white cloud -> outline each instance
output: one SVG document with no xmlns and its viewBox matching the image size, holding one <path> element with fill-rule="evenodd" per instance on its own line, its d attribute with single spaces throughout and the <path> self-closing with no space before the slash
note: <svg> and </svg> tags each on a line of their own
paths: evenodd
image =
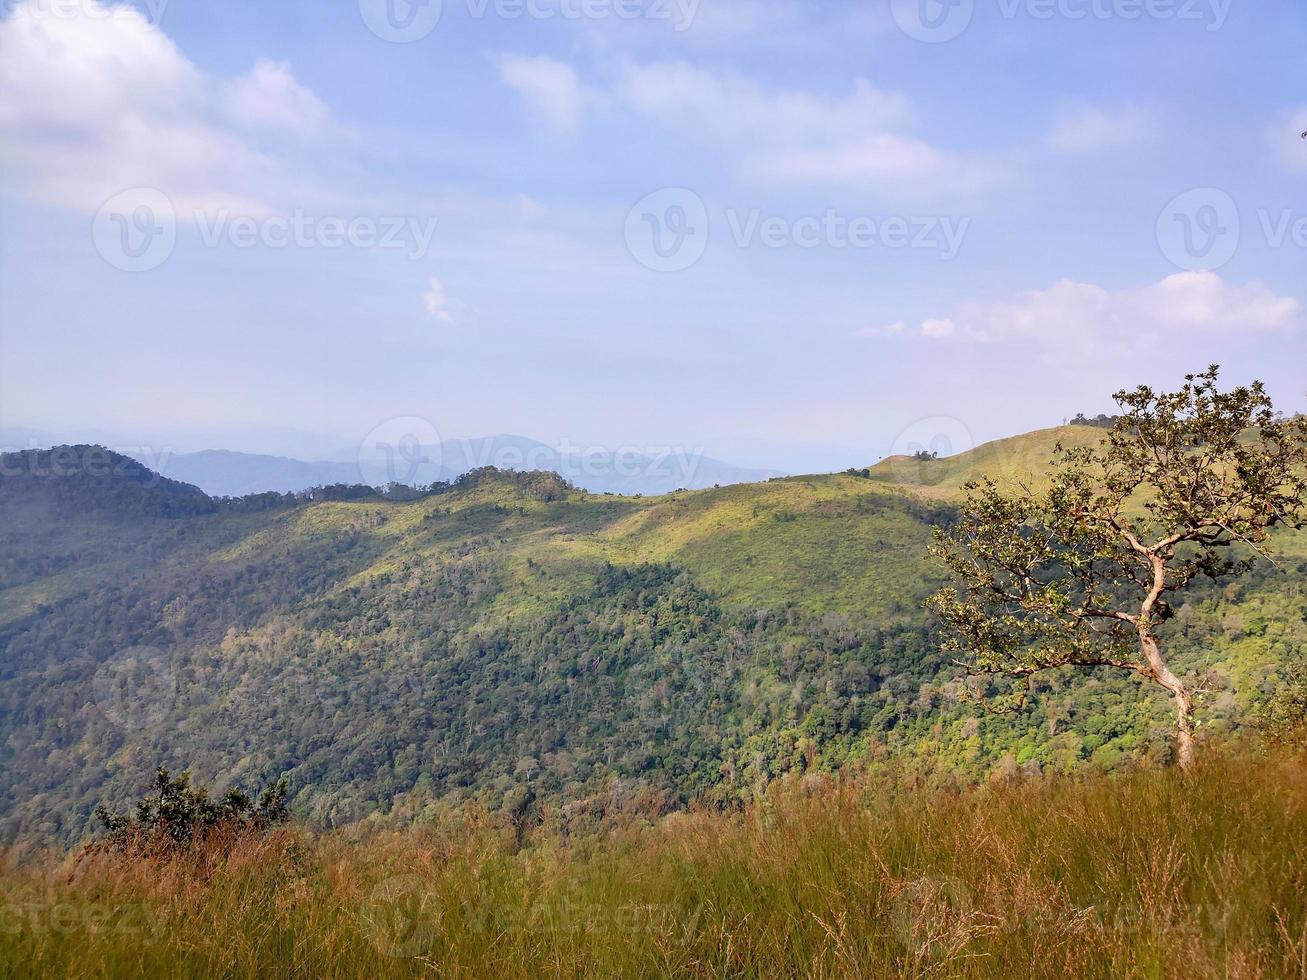
<svg viewBox="0 0 1307 980">
<path fill-rule="evenodd" d="M 327 110 L 314 95 L 294 80 L 286 66 L 263 61 L 246 78 L 225 82 L 206 75 L 194 66 L 162 31 L 134 8 L 82 0 L 80 6 L 51 17 L 41 0 L 21 0 L 0 23 L 0 164 L 7 186 L 52 204 L 94 211 L 108 198 L 128 188 L 155 187 L 167 194 L 182 214 L 226 208 L 246 214 L 266 212 L 268 196 L 301 182 L 297 170 L 264 149 L 246 127 L 276 125 L 304 132 L 323 123 Z"/>
<path fill-rule="evenodd" d="M 705 137 L 749 144 L 793 145 L 841 143 L 856 134 L 904 124 L 911 117 L 907 100 L 896 93 L 881 92 L 864 79 L 855 80 L 852 91 L 845 96 L 831 97 L 801 91 L 765 92 L 757 83 L 733 73 L 716 73 L 681 62 L 661 62 L 642 65 L 626 64 L 617 81 L 616 93 L 624 103 L 670 126 L 689 130 Z"/>
<path fill-rule="evenodd" d="M 992 169 L 936 147 L 910 133 L 913 115 L 909 101 L 899 93 L 879 89 L 865 79 L 855 80 L 850 91 L 838 96 L 795 90 L 767 91 L 750 79 L 731 73 L 710 71 L 679 62 L 625 66 L 615 86 L 615 99 L 670 128 L 715 145 L 735 158 L 737 168 L 749 177 L 770 182 L 864 185 L 868 182 L 896 185 L 938 186 L 946 176 L 953 188 L 970 189 L 992 178 Z"/>
<path fill-rule="evenodd" d="M 1142 109 L 1124 108 L 1110 112 L 1094 106 L 1083 104 L 1069 108 L 1054 123 L 1045 140 L 1047 146 L 1057 152 L 1070 155 L 1087 155 L 1109 151 L 1135 145 L 1146 137 L 1150 127 L 1150 117 Z"/>
<path fill-rule="evenodd" d="M 922 336 L 930 338 L 946 338 L 953 337 L 957 332 L 957 327 L 953 319 L 945 318 L 943 319 L 928 319 L 922 322 L 921 327 Z"/>
<path fill-rule="evenodd" d="M 966 192 L 994 183 L 998 176 L 996 166 L 942 149 L 911 133 L 914 115 L 909 100 L 899 93 L 878 88 L 866 79 L 857 78 L 847 92 L 835 95 L 795 89 L 771 90 L 736 72 L 704 69 L 681 61 L 623 63 L 601 84 L 586 87 L 572 67 L 552 59 L 510 57 L 499 60 L 501 79 L 520 92 L 556 131 L 573 131 L 586 110 L 599 105 L 635 113 L 687 138 L 715 147 L 742 175 L 769 182 L 906 186 Z"/>
<path fill-rule="evenodd" d="M 920 140 L 889 134 L 877 134 L 851 142 L 827 147 L 780 149 L 759 158 L 748 169 L 755 175 L 769 179 L 790 182 L 814 181 L 852 184 L 864 181 L 924 181 L 930 178 L 941 178 L 953 173 L 960 177 L 966 172 L 960 162 Z"/>
<path fill-rule="evenodd" d="M 1181 272 L 1142 288 L 1112 292 L 1099 286 L 1064 279 L 1045 290 L 1028 291 L 1009 301 L 964 304 L 951 318 L 925 320 L 920 326 L 919 335 L 926 339 L 1029 343 L 1051 351 L 1083 352 L 1103 343 L 1129 341 L 1138 346 L 1201 334 L 1258 332 L 1295 329 L 1303 324 L 1303 308 L 1296 298 L 1278 296 L 1262 284 L 1230 285 L 1213 272 Z"/>
<path fill-rule="evenodd" d="M 227 99 L 229 112 L 235 120 L 245 124 L 284 129 L 303 135 L 311 135 L 321 130 L 329 115 L 326 105 L 311 91 L 295 79 L 288 63 L 259 60 L 249 74 L 227 83 Z"/>
<path fill-rule="evenodd" d="M 527 56 L 505 55 L 496 59 L 501 80 L 520 94 L 554 132 L 565 135 L 573 134 L 580 125 L 586 101 L 586 95 L 575 70 L 568 64 L 546 56 Z"/>
<path fill-rule="evenodd" d="M 448 325 L 453 325 L 454 321 L 452 314 L 449 309 L 449 303 L 443 283 L 437 278 L 432 278 L 429 282 L 427 291 L 423 295 L 423 301 L 426 312 L 434 319 Z"/>
<path fill-rule="evenodd" d="M 879 327 L 865 327 L 856 331 L 853 336 L 859 338 L 882 339 L 900 337 L 907 333 L 906 321 L 900 320 L 887 325 Z"/>
</svg>

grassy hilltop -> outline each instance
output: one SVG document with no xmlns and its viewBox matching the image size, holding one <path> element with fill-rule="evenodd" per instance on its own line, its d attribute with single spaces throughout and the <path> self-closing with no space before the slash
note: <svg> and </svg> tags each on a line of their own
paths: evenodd
<svg viewBox="0 0 1307 980">
<path fill-rule="evenodd" d="M 946 460 L 887 459 L 863 475 L 820 475 L 647 498 L 589 495 L 548 474 L 475 473 L 450 489 L 414 500 L 214 501 L 127 464 L 55 475 L 38 467 L 7 466 L 0 493 L 0 834 L 74 840 L 101 799 L 120 804 L 142 788 L 154 764 L 191 768 L 205 781 L 254 783 L 289 772 L 296 814 L 324 826 L 469 799 L 493 809 L 556 800 L 588 808 L 648 792 L 667 805 L 744 800 L 785 774 L 871 771 L 894 762 L 932 779 L 970 781 L 1000 768 L 1107 769 L 1169 752 L 1166 712 L 1118 677 L 1047 678 L 1027 715 L 987 716 L 957 701 L 958 673 L 942 656 L 921 603 L 941 578 L 924 554 L 935 527 L 948 521 L 965 481 L 986 473 L 1004 481 L 1039 481 L 1055 442 L 1101 438 L 1100 430 L 1075 427 L 1031 433 Z M 1232 731 L 1275 682 L 1275 665 L 1304 644 L 1304 537 L 1283 539 L 1290 562 L 1230 586 L 1202 590 L 1168 628 L 1185 670 L 1210 670 L 1209 732 Z"/>
</svg>

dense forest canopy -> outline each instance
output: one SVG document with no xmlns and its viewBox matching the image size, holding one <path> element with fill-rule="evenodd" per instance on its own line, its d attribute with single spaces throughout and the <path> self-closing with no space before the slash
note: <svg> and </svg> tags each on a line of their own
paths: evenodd
<svg viewBox="0 0 1307 980">
<path fill-rule="evenodd" d="M 896 764 L 946 782 L 1039 768 L 1114 767 L 1169 756 L 1165 703 L 1140 700 L 1133 681 L 1103 674 L 1083 683 L 1054 673 L 1039 682 L 1026 715 L 989 715 L 964 702 L 961 677 L 920 604 L 942 579 L 924 555 L 934 529 L 952 522 L 967 459 L 635 499 L 583 493 L 553 474 L 479 470 L 450 485 L 382 492 L 360 488 L 217 501 L 101 450 L 4 458 L 0 488 L 0 837 L 81 837 L 97 803 L 121 806 L 140 795 L 160 763 L 215 785 L 264 785 L 287 773 L 292 811 L 324 827 L 474 799 L 492 807 L 564 805 L 582 813 L 641 800 L 656 808 L 697 800 L 731 806 L 777 778 Z M 1307 540 L 1290 535 L 1281 542 L 1285 563 L 1232 585 L 1200 590 L 1166 626 L 1179 665 L 1204 677 L 1211 731 L 1234 730 L 1276 689 L 1280 663 L 1307 644 Z M 1048 438 L 1037 434 L 975 455 L 999 474 L 1040 467 Z"/>
</svg>

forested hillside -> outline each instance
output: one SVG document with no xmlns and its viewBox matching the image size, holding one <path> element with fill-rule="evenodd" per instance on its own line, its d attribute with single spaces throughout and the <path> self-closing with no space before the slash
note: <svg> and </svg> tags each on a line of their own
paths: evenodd
<svg viewBox="0 0 1307 980">
<path fill-rule="evenodd" d="M 80 837 L 96 802 L 122 803 L 139 792 L 156 764 L 192 769 L 203 782 L 260 784 L 288 772 L 293 810 L 315 824 L 332 825 L 470 799 L 519 812 L 556 803 L 593 812 L 640 797 L 650 806 L 741 800 L 785 774 L 904 764 L 935 780 L 969 780 L 1019 768 L 1113 767 L 1170 753 L 1167 707 L 1121 676 L 1052 676 L 1042 680 L 1027 714 L 995 716 L 960 701 L 960 674 L 941 654 L 922 601 L 943 577 L 924 555 L 934 528 L 950 521 L 960 485 L 977 474 L 1035 481 L 1056 439 L 1098 439 L 1087 426 L 1010 439 L 951 460 L 890 459 L 868 470 L 636 499 L 583 493 L 552 474 L 481 470 L 410 500 L 354 489 L 220 501 L 90 447 L 5 457 L 0 473 L 0 837 Z M 1180 666 L 1208 677 L 1203 711 L 1208 737 L 1237 727 L 1275 683 L 1275 665 L 1307 645 L 1307 537 L 1280 538 L 1287 561 L 1278 569 L 1264 563 L 1240 582 L 1206 584 L 1165 629 Z"/>
</svg>

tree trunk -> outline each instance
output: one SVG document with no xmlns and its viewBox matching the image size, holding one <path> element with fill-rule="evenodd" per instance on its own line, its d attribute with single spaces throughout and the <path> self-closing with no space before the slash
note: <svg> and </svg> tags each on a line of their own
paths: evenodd
<svg viewBox="0 0 1307 980">
<path fill-rule="evenodd" d="M 1177 713 L 1176 756 L 1177 763 L 1182 772 L 1191 772 L 1194 762 L 1194 742 L 1192 724 L 1192 703 L 1190 695 L 1182 684 L 1179 689 L 1173 693 Z"/>
<path fill-rule="evenodd" d="M 1141 628 L 1140 636 L 1142 648 L 1148 662 L 1153 679 L 1172 695 L 1176 712 L 1176 761 L 1180 769 L 1185 772 L 1191 771 L 1194 762 L 1193 711 L 1192 697 L 1186 686 L 1170 669 L 1160 650 L 1160 646 L 1150 630 Z"/>
</svg>

